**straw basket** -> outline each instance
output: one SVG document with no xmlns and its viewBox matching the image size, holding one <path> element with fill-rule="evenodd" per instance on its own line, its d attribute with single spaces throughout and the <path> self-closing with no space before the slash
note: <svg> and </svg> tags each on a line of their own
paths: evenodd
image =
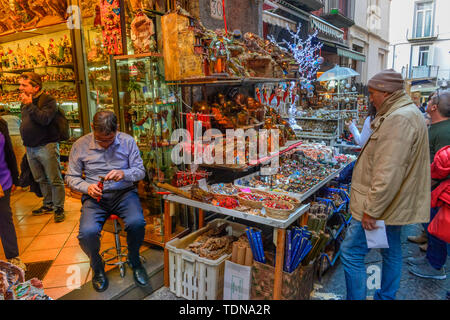
<svg viewBox="0 0 450 320">
<path fill-rule="evenodd" d="M 237 198 L 241 204 L 242 205 L 252 208 L 258 209 L 262 209 L 263 205 L 263 202 L 265 199 L 262 201 L 255 201 L 243 198 L 244 195 L 253 194 L 251 193 L 246 193 L 242 192 L 237 194 Z M 257 194 L 260 196 L 265 198 L 265 196 L 261 194 Z"/>
<path fill-rule="evenodd" d="M 287 202 L 293 205 L 295 210 L 296 209 L 299 208 L 301 204 L 301 201 L 296 198 L 290 196 L 284 195 L 276 195 L 272 194 L 270 197 L 271 200 Z M 282 196 L 286 199 L 290 199 L 289 200 L 285 200 L 278 198 Z"/>
<path fill-rule="evenodd" d="M 219 201 L 223 200 L 227 198 L 233 198 L 239 200 L 236 194 L 232 195 L 221 194 L 217 193 L 211 193 L 211 195 L 213 195 L 215 199 L 219 200 Z"/>
<path fill-rule="evenodd" d="M 266 211 L 266 215 L 271 218 L 283 220 L 289 219 L 288 218 L 294 209 L 294 205 L 288 202 L 282 201 L 268 200 L 263 203 L 263 207 L 264 207 Z M 267 204 L 269 202 L 273 202 L 281 204 L 288 206 L 288 209 L 277 209 L 268 207 Z"/>
</svg>

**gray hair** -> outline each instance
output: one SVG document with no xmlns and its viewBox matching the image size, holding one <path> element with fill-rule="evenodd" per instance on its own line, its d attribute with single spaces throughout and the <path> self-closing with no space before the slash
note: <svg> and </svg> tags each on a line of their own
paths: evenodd
<svg viewBox="0 0 450 320">
<path fill-rule="evenodd" d="M 93 122 L 93 127 L 94 131 L 108 135 L 117 131 L 118 125 L 117 117 L 114 113 L 114 112 L 107 110 L 101 110 L 103 111 L 99 111 L 94 115 Z"/>
<path fill-rule="evenodd" d="M 439 113 L 444 117 L 450 117 L 450 90 L 442 90 L 438 89 L 434 94 L 432 98 L 432 103 L 437 105 Z"/>
</svg>

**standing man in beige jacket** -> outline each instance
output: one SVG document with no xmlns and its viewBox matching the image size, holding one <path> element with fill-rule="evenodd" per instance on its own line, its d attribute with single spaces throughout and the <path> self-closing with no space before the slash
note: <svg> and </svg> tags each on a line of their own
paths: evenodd
<svg viewBox="0 0 450 320">
<path fill-rule="evenodd" d="M 401 244 L 401 226 L 409 224 L 429 222 L 430 191 L 429 145 L 427 129 L 421 113 L 404 90 L 404 81 L 401 74 L 391 69 L 376 74 L 368 83 L 370 99 L 377 111 L 376 118 L 371 122 L 372 134 L 362 150 L 354 168 L 352 181 L 350 207 L 353 219 L 341 248 L 342 250 L 341 259 L 344 266 L 347 289 L 347 299 L 356 300 L 366 300 L 366 282 L 367 277 L 364 260 L 369 251 L 365 232 L 376 229 L 376 220 L 384 220 L 389 248 L 380 250 L 383 258 L 381 288 L 375 292 L 374 299 L 379 300 L 395 299 L 400 283 L 402 261 Z"/>
</svg>

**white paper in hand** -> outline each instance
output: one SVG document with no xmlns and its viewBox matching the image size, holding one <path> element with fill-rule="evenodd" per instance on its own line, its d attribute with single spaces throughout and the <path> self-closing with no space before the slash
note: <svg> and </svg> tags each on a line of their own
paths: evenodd
<svg viewBox="0 0 450 320">
<path fill-rule="evenodd" d="M 377 220 L 376 223 L 377 228 L 371 231 L 365 230 L 365 232 L 367 243 L 368 248 L 389 248 L 386 231 L 386 227 L 384 221 L 382 220 Z"/>
</svg>

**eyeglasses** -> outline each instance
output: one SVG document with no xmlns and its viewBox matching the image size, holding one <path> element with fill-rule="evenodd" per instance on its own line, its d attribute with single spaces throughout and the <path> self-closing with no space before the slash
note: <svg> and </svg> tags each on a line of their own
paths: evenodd
<svg viewBox="0 0 450 320">
<path fill-rule="evenodd" d="M 115 141 L 116 135 L 114 135 L 114 136 L 108 139 L 103 139 L 105 140 L 96 139 L 95 137 L 95 141 L 98 143 L 110 143 Z"/>
</svg>

